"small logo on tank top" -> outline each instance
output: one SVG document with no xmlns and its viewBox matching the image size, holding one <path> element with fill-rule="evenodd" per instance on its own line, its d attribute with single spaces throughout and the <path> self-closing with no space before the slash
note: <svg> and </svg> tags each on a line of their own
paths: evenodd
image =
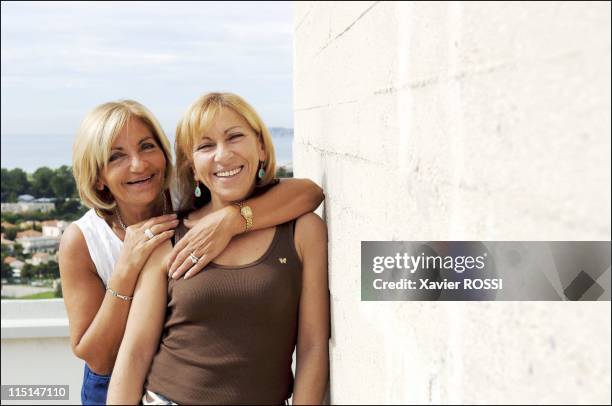
<svg viewBox="0 0 612 406">
<path fill-rule="evenodd" d="M 278 259 L 280 263 L 285 264 L 287 263 L 287 259 L 284 257 L 281 258 L 280 256 Z"/>
</svg>

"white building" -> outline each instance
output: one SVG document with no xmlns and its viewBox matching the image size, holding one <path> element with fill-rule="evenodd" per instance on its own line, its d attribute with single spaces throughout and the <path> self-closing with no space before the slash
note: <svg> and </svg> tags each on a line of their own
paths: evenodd
<svg viewBox="0 0 612 406">
<path fill-rule="evenodd" d="M 15 260 L 11 262 L 10 262 L 9 266 L 11 267 L 13 273 L 13 277 L 18 278 L 22 277 L 21 276 L 21 272 L 25 264 L 25 263 L 19 260 Z"/>
<path fill-rule="evenodd" d="M 6 239 L 4 233 L 2 233 L 2 235 L 0 239 L 0 244 L 5 246 L 7 247 L 9 252 L 13 252 L 15 243 L 14 241 Z"/>
<path fill-rule="evenodd" d="M 67 227 L 70 223 L 66 221 L 58 220 L 51 220 L 47 221 L 42 221 L 42 235 L 46 237 L 61 237 L 61 236 Z"/>
<path fill-rule="evenodd" d="M 37 266 L 41 264 L 45 264 L 52 260 L 56 261 L 57 257 L 56 255 L 50 254 L 47 252 L 37 252 L 33 254 L 31 258 L 26 260 L 25 262 L 35 266 Z"/>
<path fill-rule="evenodd" d="M 45 252 L 52 253 L 56 252 L 59 246 L 60 238 L 56 237 L 48 237 L 42 236 L 40 237 L 28 237 L 20 238 L 16 239 L 16 242 L 22 245 L 24 253 L 41 252 Z"/>
<path fill-rule="evenodd" d="M 55 204 L 51 202 L 20 202 L 16 203 L 1 203 L 1 212 L 22 213 L 36 211 L 49 212 L 55 209 Z"/>
<path fill-rule="evenodd" d="M 29 194 L 18 195 L 17 200 L 19 202 L 33 202 L 35 201 L 35 197 Z"/>
</svg>

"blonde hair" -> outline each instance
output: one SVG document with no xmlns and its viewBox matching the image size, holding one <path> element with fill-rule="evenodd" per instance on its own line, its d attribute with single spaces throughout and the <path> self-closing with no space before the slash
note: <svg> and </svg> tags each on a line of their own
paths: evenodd
<svg viewBox="0 0 612 406">
<path fill-rule="evenodd" d="M 180 201 L 180 210 L 189 210 L 195 208 L 194 190 L 195 186 L 195 181 L 192 168 L 192 157 L 194 146 L 211 125 L 217 114 L 224 108 L 229 108 L 244 118 L 260 140 L 266 157 L 262 165 L 266 175 L 257 183 L 257 187 L 263 187 L 274 181 L 276 168 L 274 148 L 270 134 L 266 126 L 253 107 L 238 95 L 231 93 L 219 93 L 215 92 L 203 95 L 190 105 L 177 126 L 175 146 L 176 154 L 177 180 L 177 190 Z"/>
<path fill-rule="evenodd" d="M 108 164 L 112 145 L 117 136 L 124 127 L 130 118 L 136 118 L 149 128 L 164 153 L 166 160 L 163 191 L 168 188 L 173 171 L 172 158 L 170 143 L 158 121 L 148 109 L 138 102 L 131 100 L 120 100 L 120 101 L 104 103 L 88 113 L 82 122 L 78 131 L 73 145 L 72 162 L 72 169 L 81 200 L 87 206 L 108 215 L 115 207 L 116 203 L 108 191 L 100 191 L 96 188 L 101 172 Z"/>
</svg>

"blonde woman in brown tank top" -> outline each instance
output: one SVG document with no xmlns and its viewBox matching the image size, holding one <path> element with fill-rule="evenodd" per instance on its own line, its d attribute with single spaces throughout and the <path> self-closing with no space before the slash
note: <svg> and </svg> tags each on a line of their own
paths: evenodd
<svg viewBox="0 0 612 406">
<path fill-rule="evenodd" d="M 325 225 L 316 214 L 310 213 L 280 226 L 253 231 L 234 237 L 222 253 L 201 272 L 188 281 L 168 279 L 164 265 L 173 247 L 168 241 L 152 254 L 138 281 L 124 336 L 113 372 L 107 400 L 109 404 L 207 404 L 282 404 L 293 395 L 293 404 L 317 404 L 323 401 L 328 379 L 329 300 L 327 269 L 327 238 Z M 274 183 L 275 168 L 274 149 L 267 129 L 253 108 L 240 97 L 229 93 L 210 93 L 199 98 L 189 107 L 178 127 L 176 141 L 178 178 L 182 180 L 182 208 L 188 215 L 185 221 L 187 227 L 202 216 L 224 207 L 237 205 Z M 291 371 L 292 355 L 295 348 L 297 361 L 295 379 Z M 249 213 L 243 211 L 246 230 L 253 226 Z"/>
</svg>

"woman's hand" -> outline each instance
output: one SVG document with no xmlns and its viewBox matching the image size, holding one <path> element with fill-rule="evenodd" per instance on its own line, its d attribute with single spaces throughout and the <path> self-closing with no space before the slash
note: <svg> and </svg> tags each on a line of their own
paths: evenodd
<svg viewBox="0 0 612 406">
<path fill-rule="evenodd" d="M 153 250 L 163 242 L 171 238 L 175 231 L 174 229 L 179 223 L 175 214 L 170 214 L 152 218 L 130 226 L 126 228 L 123 245 L 118 262 L 119 271 L 133 278 L 135 282 L 139 274 Z M 151 239 L 144 233 L 148 228 L 154 235 Z"/>
<path fill-rule="evenodd" d="M 196 221 L 185 220 L 185 225 L 190 229 L 174 247 L 169 259 L 169 276 L 177 280 L 184 274 L 186 279 L 198 273 L 224 250 L 235 235 L 239 234 L 241 230 L 236 230 L 236 224 L 241 224 L 236 216 L 240 216 L 237 207 L 231 205 L 206 215 Z M 190 257 L 190 253 L 200 259 L 195 264 Z"/>
</svg>

